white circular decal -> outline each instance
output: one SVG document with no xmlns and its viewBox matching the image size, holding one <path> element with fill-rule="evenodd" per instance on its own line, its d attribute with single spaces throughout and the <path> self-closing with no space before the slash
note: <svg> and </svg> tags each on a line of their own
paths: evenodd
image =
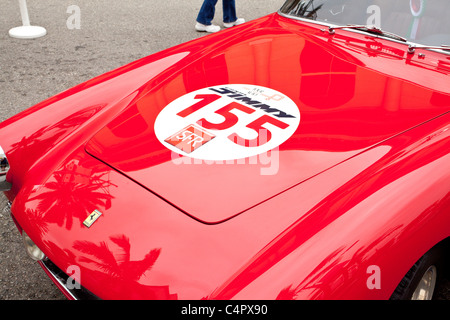
<svg viewBox="0 0 450 320">
<path fill-rule="evenodd" d="M 155 121 L 155 133 L 160 142 L 169 149 L 179 154 L 193 158 L 205 160 L 231 160 L 251 157 L 266 152 L 275 148 L 291 137 L 298 127 L 300 120 L 300 114 L 297 105 L 287 96 L 273 89 L 252 85 L 231 84 L 206 88 L 189 93 L 173 101 L 162 110 Z"/>
</svg>

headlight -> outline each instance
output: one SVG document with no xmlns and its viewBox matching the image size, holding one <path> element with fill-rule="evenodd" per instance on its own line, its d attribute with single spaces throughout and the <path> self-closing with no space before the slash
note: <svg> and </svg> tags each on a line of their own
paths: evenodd
<svg viewBox="0 0 450 320">
<path fill-rule="evenodd" d="M 44 259 L 45 255 L 37 246 L 26 233 L 22 229 L 22 232 L 23 242 L 27 253 L 33 260 L 38 261 Z"/>
<path fill-rule="evenodd" d="M 8 191 L 12 188 L 10 183 L 6 181 L 6 176 L 8 172 L 10 167 L 7 159 L 5 154 L 3 150 L 0 145 L 0 191 Z"/>
</svg>

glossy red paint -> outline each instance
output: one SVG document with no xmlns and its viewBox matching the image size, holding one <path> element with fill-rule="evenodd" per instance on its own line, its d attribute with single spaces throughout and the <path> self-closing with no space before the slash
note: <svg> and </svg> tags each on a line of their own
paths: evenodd
<svg viewBox="0 0 450 320">
<path fill-rule="evenodd" d="M 449 86 L 450 57 L 441 53 L 426 51 L 426 58 L 406 54 L 407 45 L 343 30 L 331 36 L 315 24 L 293 20 L 273 14 L 235 28 L 166 50 L 99 77 L 44 102 L 0 124 L 0 142 L 12 165 L 8 178 L 15 188 L 6 194 L 13 202 L 12 211 L 18 223 L 54 263 L 63 271 L 73 265 L 80 266 L 80 283 L 98 297 L 110 299 L 388 299 L 409 267 L 431 247 L 450 236 L 450 153 L 450 90 Z M 265 86 L 286 94 L 297 104 L 301 115 L 300 125 L 294 135 L 279 147 L 272 164 L 277 166 L 276 175 L 260 175 L 268 164 L 176 164 L 172 154 L 155 138 L 154 121 L 160 111 L 174 99 L 201 88 L 234 83 Z M 378 266 L 381 271 L 381 289 L 371 289 L 367 285 L 369 266 Z M 95 208 L 104 213 L 90 229 L 83 226 L 83 222 Z"/>
<path fill-rule="evenodd" d="M 184 211 L 207 223 L 215 223 L 225 220 L 274 195 L 386 139 L 447 111 L 450 104 L 450 96 L 436 93 L 435 89 L 417 85 L 415 80 L 405 81 L 417 72 L 417 67 L 408 64 L 402 56 L 381 53 L 377 55 L 377 64 L 388 65 L 404 78 L 384 73 L 374 66 L 372 70 L 364 61 L 367 51 L 352 54 L 348 47 L 337 46 L 338 38 L 328 44 L 326 37 L 308 39 L 306 31 L 299 34 L 295 24 L 290 23 L 279 30 L 274 27 L 248 32 L 238 38 L 231 38 L 223 50 L 211 52 L 153 90 L 106 126 L 89 141 L 86 151 L 158 194 Z M 266 158 L 279 163 L 252 165 L 247 161 L 240 165 L 232 165 L 187 161 L 171 161 L 175 156 L 155 137 L 155 118 L 165 106 L 180 96 L 203 87 L 231 83 L 248 83 L 275 89 L 291 97 L 301 111 L 300 125 L 292 138 L 281 146 L 278 154 Z M 270 165 L 276 166 L 274 175 L 261 175 L 261 169 Z M 211 176 L 222 178 L 220 183 L 210 185 Z M 177 183 L 164 178 L 171 175 L 177 176 Z M 289 76 L 285 78 L 283 70 L 290 70 Z"/>
</svg>

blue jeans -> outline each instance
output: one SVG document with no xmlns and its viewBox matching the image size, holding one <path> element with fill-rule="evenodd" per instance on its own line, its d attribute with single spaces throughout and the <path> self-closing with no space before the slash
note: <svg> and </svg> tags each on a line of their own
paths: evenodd
<svg viewBox="0 0 450 320">
<path fill-rule="evenodd" d="M 218 0 L 204 0 L 203 4 L 200 10 L 197 18 L 197 22 L 206 25 L 210 25 L 214 17 L 215 13 L 215 6 Z M 236 11 L 235 0 L 222 0 L 223 6 L 223 22 L 228 23 L 234 22 L 237 20 Z"/>
</svg>

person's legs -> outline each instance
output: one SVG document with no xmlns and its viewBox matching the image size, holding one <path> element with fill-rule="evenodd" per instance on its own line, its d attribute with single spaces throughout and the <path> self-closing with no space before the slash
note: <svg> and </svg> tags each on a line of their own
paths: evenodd
<svg viewBox="0 0 450 320">
<path fill-rule="evenodd" d="M 241 18 L 237 18 L 235 0 L 222 0 L 223 2 L 223 11 L 224 15 L 223 20 L 225 28 L 229 28 L 240 24 L 245 23 L 245 19 Z"/>
<path fill-rule="evenodd" d="M 236 13 L 236 9 L 235 0 L 222 0 L 223 4 L 223 22 L 226 23 L 232 23 L 236 21 L 237 19 Z"/>
<path fill-rule="evenodd" d="M 207 26 L 211 25 L 211 23 L 214 17 L 215 13 L 215 6 L 218 0 L 205 0 L 200 10 L 197 18 L 197 22 Z"/>
</svg>

